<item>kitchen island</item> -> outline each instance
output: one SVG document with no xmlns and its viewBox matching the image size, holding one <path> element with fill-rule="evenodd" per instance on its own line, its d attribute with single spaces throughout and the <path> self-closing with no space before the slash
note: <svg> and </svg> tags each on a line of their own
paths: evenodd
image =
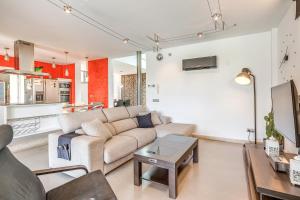
<svg viewBox="0 0 300 200">
<path fill-rule="evenodd" d="M 65 104 L 61 103 L 41 103 L 39 104 L 20 104 L 0 105 L 0 124 L 9 124 L 13 127 L 14 131 L 14 138 L 16 138 L 30 135 L 51 132 L 56 131 L 60 129 L 57 118 L 58 115 L 64 112 L 63 108 Z"/>
</svg>

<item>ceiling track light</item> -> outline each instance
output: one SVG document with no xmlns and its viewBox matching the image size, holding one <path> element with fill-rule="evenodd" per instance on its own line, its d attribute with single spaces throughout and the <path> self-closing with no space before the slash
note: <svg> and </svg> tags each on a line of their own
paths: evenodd
<svg viewBox="0 0 300 200">
<path fill-rule="evenodd" d="M 8 52 L 9 48 L 5 47 L 4 49 L 5 51 L 4 60 L 8 62 L 10 58 Z"/>
<path fill-rule="evenodd" d="M 57 58 L 53 57 L 52 58 L 52 68 L 55 69 L 56 67 L 55 59 Z"/>
<path fill-rule="evenodd" d="M 64 7 L 64 12 L 68 14 L 70 14 L 72 11 L 72 6 L 70 5 L 64 5 L 63 9 Z"/>
<path fill-rule="evenodd" d="M 220 13 L 215 13 L 211 16 L 215 22 L 220 21 L 222 18 L 222 14 Z"/>
<path fill-rule="evenodd" d="M 114 30 L 107 25 L 94 18 L 74 7 L 73 7 L 62 0 L 58 0 L 59 3 L 55 3 L 57 2 L 53 0 L 45 0 L 47 1 L 54 6 L 60 9 L 62 9 L 63 7 L 64 12 L 70 14 L 84 23 L 95 28 L 100 31 L 105 33 L 123 42 L 124 42 L 124 38 L 128 38 L 127 37 L 120 33 Z M 128 39 L 128 44 L 135 47 L 139 49 L 149 50 L 150 48 L 134 40 L 130 39 L 130 43 Z"/>
<path fill-rule="evenodd" d="M 126 38 L 124 40 L 123 38 L 123 43 L 126 44 L 128 44 L 129 40 L 130 39 Z"/>
</svg>

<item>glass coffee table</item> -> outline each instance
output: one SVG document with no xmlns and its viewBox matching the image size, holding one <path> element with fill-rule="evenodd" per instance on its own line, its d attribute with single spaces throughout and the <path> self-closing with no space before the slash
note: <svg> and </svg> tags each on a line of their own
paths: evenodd
<svg viewBox="0 0 300 200">
<path fill-rule="evenodd" d="M 178 176 L 181 168 L 185 162 L 186 162 L 190 155 L 192 155 L 194 164 L 198 162 L 198 139 L 196 138 L 172 134 L 158 139 L 152 143 L 138 150 L 134 154 L 134 183 L 136 186 L 140 186 L 142 182 L 142 179 L 161 183 L 169 186 L 169 198 L 177 198 L 177 188 Z M 153 166 L 149 170 L 142 175 L 142 162 Z"/>
</svg>

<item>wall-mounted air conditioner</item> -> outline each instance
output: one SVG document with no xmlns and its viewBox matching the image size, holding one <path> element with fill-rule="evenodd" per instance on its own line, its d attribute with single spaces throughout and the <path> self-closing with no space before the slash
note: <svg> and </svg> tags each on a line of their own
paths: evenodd
<svg viewBox="0 0 300 200">
<path fill-rule="evenodd" d="M 189 59 L 184 59 L 182 62 L 182 66 L 184 71 L 199 70 L 206 69 L 217 68 L 217 56 L 211 56 L 209 57 L 205 57 Z"/>
</svg>

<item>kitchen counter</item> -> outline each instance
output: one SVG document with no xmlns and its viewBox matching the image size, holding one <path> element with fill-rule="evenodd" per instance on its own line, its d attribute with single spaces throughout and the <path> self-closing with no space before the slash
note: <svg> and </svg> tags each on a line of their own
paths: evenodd
<svg viewBox="0 0 300 200">
<path fill-rule="evenodd" d="M 39 104 L 18 104 L 0 105 L 0 124 L 9 124 L 13 126 L 14 132 L 14 137 L 19 137 L 29 135 L 42 133 L 59 130 L 60 128 L 58 123 L 57 116 L 63 112 L 64 103 L 43 103 Z"/>
<path fill-rule="evenodd" d="M 25 106 L 42 106 L 55 105 L 59 104 L 62 105 L 60 104 L 66 105 L 63 103 L 56 102 L 58 103 L 41 103 L 31 104 L 33 103 L 29 104 L 0 104 L 0 106 L 14 107 Z"/>
</svg>

